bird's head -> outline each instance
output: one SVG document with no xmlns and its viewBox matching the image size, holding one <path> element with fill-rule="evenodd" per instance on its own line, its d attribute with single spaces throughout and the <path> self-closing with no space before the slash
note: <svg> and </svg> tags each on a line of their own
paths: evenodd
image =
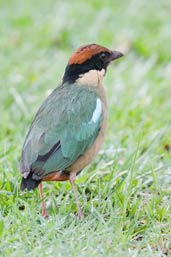
<svg viewBox="0 0 171 257">
<path fill-rule="evenodd" d="M 112 51 L 102 46 L 95 44 L 88 44 L 90 45 L 82 46 L 75 51 L 71 56 L 68 62 L 63 78 L 63 83 L 67 82 L 70 83 L 88 84 L 95 86 L 101 81 L 106 72 L 107 68 L 111 61 L 115 60 L 123 56 L 124 55 L 120 52 L 116 51 Z"/>
</svg>

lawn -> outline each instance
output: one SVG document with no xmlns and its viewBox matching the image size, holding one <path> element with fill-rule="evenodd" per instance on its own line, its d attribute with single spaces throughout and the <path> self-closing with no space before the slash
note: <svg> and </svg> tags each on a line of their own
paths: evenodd
<svg viewBox="0 0 171 257">
<path fill-rule="evenodd" d="M 1 105 L 0 120 L 0 256 L 30 256 L 34 257 L 59 256 L 84 256 L 135 257 L 150 256 L 154 257 L 171 256 L 171 32 L 171 1 L 160 0 L 156 1 L 138 0 L 125 1 L 121 0 L 90 0 L 84 1 L 24 0 L 0 0 L 0 101 Z M 44 220 L 41 216 L 41 204 L 38 191 L 20 193 L 20 182 L 21 178 L 19 164 L 22 146 L 26 132 L 38 107 L 46 96 L 60 83 L 68 58 L 76 48 L 87 43 L 97 43 L 124 52 L 125 56 L 111 65 L 104 82 L 107 90 L 109 110 L 108 128 L 105 143 L 100 153 L 93 163 L 82 172 L 77 179 L 77 185 L 85 216 L 84 220 L 78 220 L 76 214 L 76 206 L 69 182 L 57 183 L 44 183 L 45 198 L 50 219 Z"/>
</svg>

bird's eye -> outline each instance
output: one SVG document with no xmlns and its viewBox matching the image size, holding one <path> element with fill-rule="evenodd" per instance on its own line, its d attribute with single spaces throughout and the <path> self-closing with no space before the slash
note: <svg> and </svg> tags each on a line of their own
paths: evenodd
<svg viewBox="0 0 171 257">
<path fill-rule="evenodd" d="M 106 56 L 106 53 L 101 53 L 100 56 L 101 59 L 104 60 Z"/>
</svg>

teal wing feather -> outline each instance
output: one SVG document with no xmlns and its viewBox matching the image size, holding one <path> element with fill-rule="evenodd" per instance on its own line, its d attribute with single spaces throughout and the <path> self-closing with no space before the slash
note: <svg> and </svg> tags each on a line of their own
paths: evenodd
<svg viewBox="0 0 171 257">
<path fill-rule="evenodd" d="M 34 173 L 35 178 L 40 179 L 53 171 L 64 170 L 76 161 L 94 142 L 98 134 L 100 128 L 102 117 L 102 103 L 95 90 L 86 86 L 81 86 L 73 84 L 71 85 L 63 85 L 55 89 L 52 93 L 44 102 L 38 111 L 28 133 L 23 147 L 21 163 L 21 169 L 26 177 L 30 172 Z"/>
</svg>

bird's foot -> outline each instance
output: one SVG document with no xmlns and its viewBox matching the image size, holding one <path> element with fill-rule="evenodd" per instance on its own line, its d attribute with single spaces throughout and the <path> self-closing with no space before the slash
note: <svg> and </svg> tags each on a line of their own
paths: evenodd
<svg viewBox="0 0 171 257">
<path fill-rule="evenodd" d="M 42 217 L 45 219 L 47 219 L 49 216 L 46 211 L 42 210 Z"/>
<path fill-rule="evenodd" d="M 70 175 L 70 179 L 69 177 L 70 181 L 74 195 L 78 211 L 78 218 L 80 219 L 84 218 L 84 215 L 82 211 L 80 203 L 78 198 L 77 191 L 75 186 L 75 182 L 76 174 L 75 173 L 71 174 Z"/>
<path fill-rule="evenodd" d="M 80 220 L 84 218 L 84 214 L 80 208 L 78 211 L 78 219 Z"/>
</svg>

